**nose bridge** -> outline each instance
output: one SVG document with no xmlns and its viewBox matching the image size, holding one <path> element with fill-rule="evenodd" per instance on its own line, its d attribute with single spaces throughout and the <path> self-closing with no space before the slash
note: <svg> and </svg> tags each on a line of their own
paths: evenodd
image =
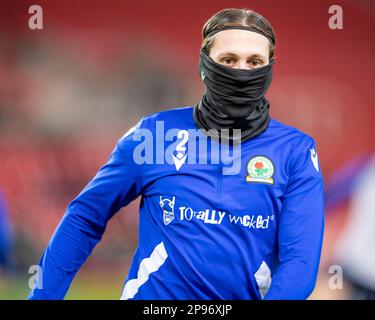
<svg viewBox="0 0 375 320">
<path fill-rule="evenodd" d="M 236 66 L 236 68 L 243 69 L 248 69 L 249 67 L 247 65 L 247 60 L 244 58 L 242 58 L 238 60 Z"/>
</svg>

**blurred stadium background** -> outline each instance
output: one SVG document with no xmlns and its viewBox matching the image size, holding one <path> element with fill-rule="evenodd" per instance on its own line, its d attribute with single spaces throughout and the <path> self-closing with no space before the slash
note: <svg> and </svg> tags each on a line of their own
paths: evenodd
<svg viewBox="0 0 375 320">
<path fill-rule="evenodd" d="M 245 7 L 258 11 L 270 21 L 277 34 L 276 62 L 273 82 L 268 97 L 271 103 L 271 116 L 305 131 L 316 139 L 322 169 L 328 187 L 338 172 L 357 159 L 374 153 L 375 110 L 374 105 L 375 2 L 371 0 L 310 1 L 288 0 L 249 1 L 199 0 L 186 1 L 170 0 L 147 1 L 113 0 L 50 1 L 2 0 L 0 4 L 0 186 L 3 196 L 0 213 L 9 221 L 12 246 L 0 272 L 0 299 L 24 299 L 28 293 L 28 267 L 36 263 L 69 202 L 76 196 L 106 160 L 115 143 L 142 115 L 165 109 L 195 104 L 204 90 L 198 74 L 198 57 L 203 23 L 215 12 L 227 7 Z M 137 242 L 138 200 L 120 211 L 111 221 L 103 239 L 75 279 L 67 299 L 118 299 Z M 337 185 L 330 192 L 330 205 L 326 211 L 326 230 L 319 280 L 311 299 L 347 299 L 351 288 L 345 285 L 343 290 L 332 290 L 328 288 L 329 266 L 335 263 L 335 246 L 348 220 L 351 200 L 350 194 L 335 197 Z M 341 5 L 344 12 L 344 30 L 328 29 L 328 7 L 333 4 Z M 36 3 L 43 8 L 44 30 L 28 29 L 28 8 Z M 360 170 L 359 166 L 348 179 L 352 181 Z"/>
</svg>

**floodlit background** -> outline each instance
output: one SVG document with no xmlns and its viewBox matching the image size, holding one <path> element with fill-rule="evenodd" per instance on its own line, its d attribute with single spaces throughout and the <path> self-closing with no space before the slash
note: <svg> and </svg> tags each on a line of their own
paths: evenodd
<svg viewBox="0 0 375 320">
<path fill-rule="evenodd" d="M 352 296 L 352 287 L 344 282 L 343 289 L 333 290 L 329 266 L 337 264 L 338 242 L 352 220 L 358 176 L 375 179 L 374 170 L 370 171 L 371 155 L 375 154 L 374 62 L 375 44 L 375 2 L 370 0 L 310 1 L 290 0 L 256 1 L 192 0 L 188 1 L 168 0 L 81 0 L 47 1 L 1 0 L 0 5 L 0 235 L 0 299 L 23 299 L 28 295 L 29 266 L 36 264 L 67 206 L 106 161 L 117 140 L 144 115 L 165 109 L 194 105 L 203 93 L 203 86 L 198 74 L 198 60 L 202 26 L 211 15 L 226 7 L 246 7 L 259 12 L 271 22 L 277 34 L 276 60 L 273 83 L 268 95 L 271 105 L 271 116 L 287 124 L 298 127 L 316 139 L 327 190 L 326 229 L 323 254 L 317 286 L 311 299 L 346 299 Z M 102 242 L 96 248 L 73 282 L 67 299 L 118 299 L 137 243 L 138 201 L 134 201 L 111 219 Z M 342 6 L 344 14 L 344 30 L 330 30 L 328 7 L 333 4 Z M 29 6 L 39 4 L 43 10 L 43 30 L 28 29 Z M 361 226 L 365 233 L 375 228 L 365 220 Z M 375 217 L 375 209 L 360 208 Z"/>
</svg>

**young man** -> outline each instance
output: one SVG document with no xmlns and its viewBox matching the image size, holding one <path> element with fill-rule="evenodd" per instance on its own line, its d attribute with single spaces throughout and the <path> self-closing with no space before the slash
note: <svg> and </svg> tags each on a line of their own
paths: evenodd
<svg viewBox="0 0 375 320">
<path fill-rule="evenodd" d="M 29 299 L 60 299 L 64 297 L 74 276 L 102 236 L 109 219 L 122 207 L 141 195 L 139 231 L 139 244 L 124 285 L 121 299 L 306 299 L 314 288 L 320 259 L 323 231 L 323 183 L 314 140 L 303 132 L 280 123 L 269 116 L 269 104 L 264 96 L 271 82 L 274 59 L 275 35 L 268 21 L 257 13 L 242 9 L 226 9 L 212 16 L 203 27 L 203 42 L 200 55 L 200 75 L 206 86 L 204 95 L 196 106 L 160 112 L 145 117 L 119 140 L 108 161 L 86 187 L 70 204 L 40 261 L 43 273 L 42 289 L 35 289 L 29 294 Z M 226 147 L 237 164 L 229 168 L 227 160 L 221 153 Z M 175 133 L 175 140 L 170 137 L 160 140 L 160 127 L 165 131 Z M 195 141 L 207 138 L 207 148 Z M 149 132 L 152 141 L 146 143 Z"/>
</svg>

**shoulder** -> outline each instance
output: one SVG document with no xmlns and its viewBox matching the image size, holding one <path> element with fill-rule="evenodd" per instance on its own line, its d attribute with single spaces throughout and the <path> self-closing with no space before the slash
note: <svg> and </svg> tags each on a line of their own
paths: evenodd
<svg viewBox="0 0 375 320">
<path fill-rule="evenodd" d="M 153 134 L 156 129 L 158 121 L 162 125 L 164 129 L 170 127 L 188 127 L 192 125 L 193 121 L 193 106 L 185 106 L 183 107 L 175 108 L 161 111 L 145 115 L 132 127 L 125 132 L 118 142 L 120 148 L 127 145 L 135 144 L 134 140 L 139 141 L 136 137 L 137 135 L 142 136 L 147 136 L 147 133 Z"/>
<path fill-rule="evenodd" d="M 312 136 L 297 128 L 293 126 L 285 124 L 273 118 L 272 117 L 269 126 L 270 131 L 273 136 L 281 140 L 283 144 L 289 145 L 295 150 L 299 149 L 303 149 L 307 147 L 315 146 L 315 140 Z"/>
<path fill-rule="evenodd" d="M 193 108 L 193 106 L 184 106 L 182 107 L 174 108 L 157 112 L 151 114 L 145 115 L 142 119 L 143 126 L 147 126 L 147 124 L 151 124 L 157 121 L 171 121 L 169 120 L 177 121 L 181 121 L 186 120 L 192 118 Z"/>
<path fill-rule="evenodd" d="M 285 151 L 287 156 L 287 170 L 290 176 L 297 174 L 300 178 L 301 176 L 308 177 L 317 177 L 322 178 L 321 174 L 316 145 L 314 138 L 308 134 L 297 128 L 289 125 L 284 124 L 274 119 L 270 123 L 271 132 L 280 140 L 279 142 L 282 147 L 283 151 Z"/>
</svg>

